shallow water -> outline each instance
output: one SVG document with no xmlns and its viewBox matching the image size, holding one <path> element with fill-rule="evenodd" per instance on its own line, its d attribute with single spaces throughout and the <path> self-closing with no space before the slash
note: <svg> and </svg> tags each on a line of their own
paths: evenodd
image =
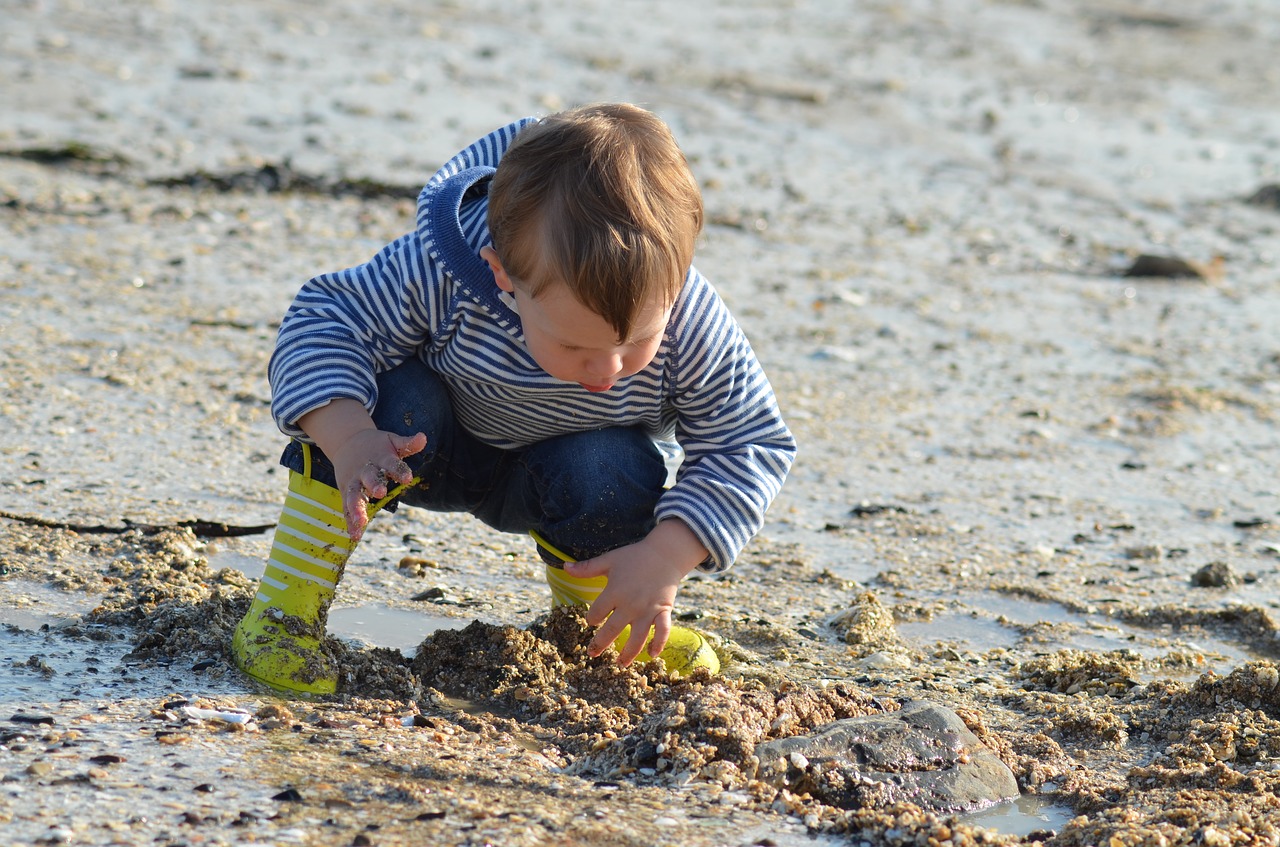
<svg viewBox="0 0 1280 847">
<path fill-rule="evenodd" d="M 399 650 L 410 658 L 422 640 L 433 632 L 444 629 L 461 629 L 468 621 L 391 607 L 381 604 L 370 604 L 358 606 L 336 606 L 329 612 L 328 631 L 332 635 L 368 645 Z"/>
<path fill-rule="evenodd" d="M 241 572 L 251 579 L 255 580 L 260 579 L 265 570 L 266 560 L 264 556 L 235 549 L 228 549 L 224 546 L 216 549 L 207 556 L 210 568 L 217 570 L 223 568 L 232 568 Z"/>
<path fill-rule="evenodd" d="M 896 631 L 908 641 L 920 645 L 945 644 L 956 645 L 960 650 L 981 653 L 996 649 L 1012 649 L 1021 638 L 1021 634 L 992 618 L 986 618 L 960 612 L 950 612 L 935 615 L 932 620 L 903 622 L 895 625 Z"/>
<path fill-rule="evenodd" d="M 470 623 L 470 619 L 429 614 L 430 603 L 423 603 L 420 608 L 406 609 L 379 602 L 349 604 L 339 595 L 329 613 L 328 632 L 333 636 L 351 641 L 362 646 L 373 646 L 399 650 L 410 658 L 421 641 L 433 632 L 443 629 L 459 629 Z M 237 570 L 254 580 L 260 578 L 265 568 L 265 561 L 260 552 L 238 549 L 234 545 L 222 544 L 208 557 L 209 567 L 216 569 L 227 567 Z M 407 583 L 399 599 L 411 596 Z"/>
<path fill-rule="evenodd" d="M 1203 663 L 1184 671 L 1149 674 L 1144 678 L 1194 678 L 1207 671 L 1224 674 L 1246 662 L 1268 658 L 1257 651 L 1227 639 L 1207 634 L 1194 636 L 1163 627 L 1148 628 L 1132 626 L 1103 615 L 1091 615 L 1072 612 L 1059 604 L 1017 600 L 993 593 L 963 595 L 950 610 L 936 614 L 928 621 L 906 621 L 895 624 L 895 629 L 903 638 L 919 647 L 943 645 L 965 652 L 982 654 L 995 650 L 1011 650 L 1043 643 L 1042 652 L 1070 649 L 1088 652 L 1131 651 L 1151 661 L 1176 653 L 1189 653 L 1203 658 Z M 1023 628 L 1048 623 L 1054 628 L 1047 642 L 1042 635 L 1032 642 Z"/>
<path fill-rule="evenodd" d="M 244 693 L 245 687 L 236 675 L 224 680 L 192 672 L 202 664 L 190 663 L 165 666 L 128 660 L 133 645 L 103 626 L 84 626 L 90 637 L 67 637 L 56 631 L 31 632 L 7 626 L 0 628 L 0 703 L 20 711 L 39 710 L 62 701 L 110 701 L 167 697 L 177 692 L 205 695 L 221 693 Z"/>
<path fill-rule="evenodd" d="M 7 625 L 25 630 L 37 630 L 44 626 L 52 626 L 83 614 L 93 609 L 101 598 L 101 594 L 63 591 L 41 582 L 27 579 L 12 579 L 3 583 L 0 592 L 0 626 Z"/>
<path fill-rule="evenodd" d="M 1067 807 L 1053 803 L 1052 798 L 1038 795 L 1022 795 L 983 810 L 960 816 L 959 820 L 968 824 L 994 830 L 1002 834 L 1024 836 L 1039 830 L 1056 831 L 1075 816 Z"/>
</svg>

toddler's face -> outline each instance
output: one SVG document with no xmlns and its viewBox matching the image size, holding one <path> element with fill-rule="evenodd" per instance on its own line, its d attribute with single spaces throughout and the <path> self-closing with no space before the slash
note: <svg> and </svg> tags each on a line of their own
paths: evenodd
<svg viewBox="0 0 1280 847">
<path fill-rule="evenodd" d="M 564 285 L 551 285 L 536 300 L 516 287 L 513 292 L 521 318 L 527 350 L 542 369 L 555 378 L 577 383 L 590 392 L 606 391 L 618 381 L 641 371 L 653 360 L 662 341 L 670 310 L 657 303 L 642 311 L 629 338 L 619 339 L 612 325 L 580 303 Z"/>
</svg>

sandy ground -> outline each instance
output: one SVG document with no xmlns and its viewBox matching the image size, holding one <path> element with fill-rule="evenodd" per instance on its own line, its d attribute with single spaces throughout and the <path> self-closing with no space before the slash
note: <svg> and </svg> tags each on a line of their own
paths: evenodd
<svg viewBox="0 0 1280 847">
<path fill-rule="evenodd" d="M 745 845 L 1028 842 L 1067 844 L 1280 844 L 1280 641 L 1280 448 L 1275 430 L 1280 392 L 1280 104 L 1280 8 L 1268 2 L 1001 2 L 528 4 L 225 2 L 90 3 L 0 0 L 0 624 L 0 827 L 10 844 L 468 844 Z M 345 696 L 323 703 L 283 702 L 253 689 L 228 666 L 222 646 L 264 558 L 283 487 L 264 371 L 278 319 L 306 276 L 358 262 L 410 226 L 418 186 L 454 150 L 513 117 L 598 99 L 640 101 L 670 121 L 704 186 L 710 223 L 697 260 L 747 328 L 801 443 L 801 458 L 765 529 L 725 580 L 688 582 L 679 599 L 685 618 L 721 640 L 725 678 L 685 682 L 585 661 L 570 639 L 547 637 L 541 570 L 526 540 L 410 509 L 376 520 L 347 572 L 332 625 L 349 655 Z M 751 777 L 754 744 L 918 699 L 951 707 L 1013 771 L 1025 796 L 977 819 L 771 786 Z M 401 654 L 438 629 L 412 665 Z M 1175 260 L 1155 277 L 1140 256 Z"/>
</svg>

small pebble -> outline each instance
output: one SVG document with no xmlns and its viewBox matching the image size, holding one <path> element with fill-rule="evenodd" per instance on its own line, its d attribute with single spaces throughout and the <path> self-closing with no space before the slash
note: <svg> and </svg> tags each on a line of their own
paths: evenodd
<svg viewBox="0 0 1280 847">
<path fill-rule="evenodd" d="M 1178 257 L 1143 254 L 1137 257 L 1123 275 L 1127 277 L 1148 278 L 1190 278 L 1203 279 L 1205 275 L 1196 267 L 1190 263 Z"/>
<path fill-rule="evenodd" d="M 1238 585 L 1243 581 L 1239 574 L 1226 562 L 1216 561 L 1208 564 L 1196 571 L 1190 579 L 1193 586 L 1203 588 L 1230 588 Z"/>
</svg>

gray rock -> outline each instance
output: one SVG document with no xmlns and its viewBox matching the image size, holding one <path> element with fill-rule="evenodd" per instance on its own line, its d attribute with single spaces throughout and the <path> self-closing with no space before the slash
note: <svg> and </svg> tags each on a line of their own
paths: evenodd
<svg viewBox="0 0 1280 847">
<path fill-rule="evenodd" d="M 809 734 L 762 743 L 755 749 L 759 762 L 757 778 L 776 787 L 809 794 L 827 804 L 843 808 L 881 807 L 896 802 L 910 802 L 926 809 L 943 812 L 967 811 L 988 806 L 1019 794 L 1016 780 L 1010 769 L 976 738 L 954 712 L 934 703 L 916 701 L 905 704 L 897 713 L 839 720 Z"/>
</svg>

